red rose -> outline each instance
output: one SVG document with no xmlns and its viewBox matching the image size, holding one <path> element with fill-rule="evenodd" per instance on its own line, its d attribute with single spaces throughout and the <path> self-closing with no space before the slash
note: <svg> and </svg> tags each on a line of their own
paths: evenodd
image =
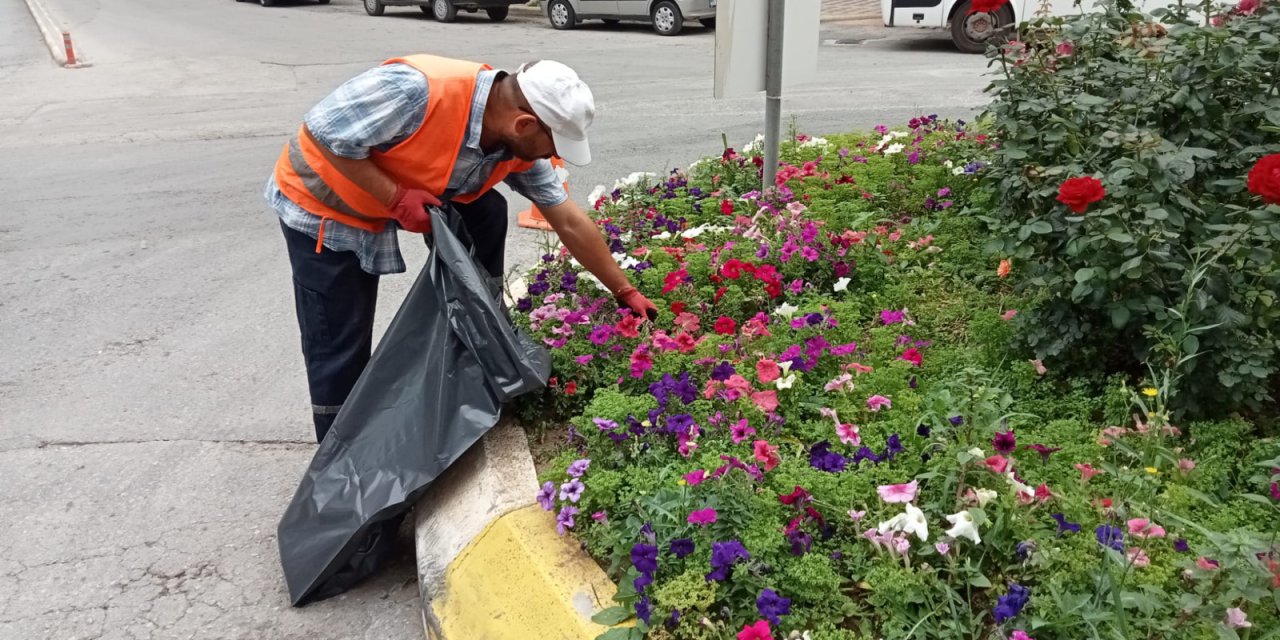
<svg viewBox="0 0 1280 640">
<path fill-rule="evenodd" d="M 1280 153 L 1262 157 L 1248 174 L 1248 190 L 1259 196 L 1268 204 L 1280 204 Z"/>
<path fill-rule="evenodd" d="M 716 333 L 724 335 L 731 335 L 735 333 L 736 329 L 736 323 L 733 319 L 726 316 L 721 316 L 715 321 L 714 329 Z"/>
<path fill-rule="evenodd" d="M 1066 180 L 1060 187 L 1057 199 L 1078 214 L 1083 214 L 1091 203 L 1097 202 L 1103 199 L 1106 193 L 1105 189 L 1098 179 L 1091 177 L 1080 177 Z"/>
<path fill-rule="evenodd" d="M 575 381 L 569 381 L 564 388 L 564 392 L 568 395 L 575 395 L 577 390 L 577 386 Z"/>
<path fill-rule="evenodd" d="M 971 0 L 971 7 L 968 13 L 970 14 L 982 12 L 989 13 L 995 13 L 1001 9 L 1009 0 Z"/>
</svg>

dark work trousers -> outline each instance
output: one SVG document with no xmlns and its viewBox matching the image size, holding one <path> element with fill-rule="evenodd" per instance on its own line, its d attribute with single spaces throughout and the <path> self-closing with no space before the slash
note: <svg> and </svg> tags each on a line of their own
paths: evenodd
<svg viewBox="0 0 1280 640">
<path fill-rule="evenodd" d="M 363 271 L 355 254 L 349 251 L 333 251 L 326 247 L 317 253 L 315 239 L 282 224 L 292 268 L 296 307 L 307 374 L 317 441 L 321 442 L 332 426 L 338 412 L 370 359 L 379 276 Z M 493 277 L 502 277 L 508 219 L 506 199 L 496 191 L 491 190 L 470 204 L 452 204 L 459 213 L 472 240 L 474 255 Z"/>
</svg>

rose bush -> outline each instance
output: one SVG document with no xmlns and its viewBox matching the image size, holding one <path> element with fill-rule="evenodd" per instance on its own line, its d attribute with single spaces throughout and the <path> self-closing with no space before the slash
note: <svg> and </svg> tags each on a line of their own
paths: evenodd
<svg viewBox="0 0 1280 640">
<path fill-rule="evenodd" d="M 609 639 L 742 639 L 1225 637 L 1278 626 L 1280 445 L 1241 421 L 1175 425 L 1163 381 L 1134 391 L 1123 376 L 1047 367 L 1015 345 L 1015 323 L 1035 294 L 1020 292 L 998 272 L 1018 274 L 1021 258 L 999 269 L 983 251 L 982 223 L 961 210 L 982 208 L 992 196 L 977 185 L 997 147 L 983 133 L 929 116 L 898 129 L 826 139 L 797 136 L 785 146 L 776 191 L 758 193 L 761 161 L 753 143 L 663 177 L 636 174 L 590 198 L 618 261 L 662 311 L 652 324 L 619 311 L 602 289 L 562 252 L 552 251 L 530 275 L 518 318 L 551 349 L 556 369 L 553 387 L 518 406 L 526 422 L 569 420 L 565 451 L 551 463 L 538 499 L 562 531 L 578 537 L 619 584 L 618 605 L 597 617 L 606 624 L 637 621 L 604 634 Z M 1096 207 L 1088 185 L 1067 198 Z"/>
<path fill-rule="evenodd" d="M 1060 367 L 1097 368 L 1142 375 L 1145 362 L 1171 373 L 1174 409 L 1192 416 L 1219 416 L 1241 409 L 1273 415 L 1280 368 L 1280 256 L 1280 214 L 1275 159 L 1261 159 L 1280 150 L 1280 1 L 1264 0 L 1222 11 L 1216 27 L 1203 24 L 1204 3 L 1175 6 L 1149 17 L 1133 13 L 1126 2 L 1103 2 L 1104 9 L 1076 17 L 1041 20 L 1024 29 L 1024 40 L 992 51 L 992 64 L 999 69 L 987 115 L 1002 142 L 984 176 L 991 198 L 979 212 L 992 234 L 986 249 L 1013 261 L 1016 288 L 1036 298 L 1017 320 L 1023 338 L 1041 359 Z"/>
</svg>

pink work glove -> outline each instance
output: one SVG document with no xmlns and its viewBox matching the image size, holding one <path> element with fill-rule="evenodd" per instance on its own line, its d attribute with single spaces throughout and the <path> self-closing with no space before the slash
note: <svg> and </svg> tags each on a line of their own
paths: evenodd
<svg viewBox="0 0 1280 640">
<path fill-rule="evenodd" d="M 417 233 L 429 234 L 432 229 L 431 216 L 425 207 L 430 206 L 441 206 L 441 200 L 426 191 L 398 186 L 396 193 L 389 207 L 393 218 L 406 231 Z"/>
<path fill-rule="evenodd" d="M 626 287 L 615 295 L 617 301 L 620 306 L 630 309 L 643 318 L 647 318 L 651 321 L 656 321 L 658 315 L 658 311 L 657 307 L 634 287 Z"/>
</svg>

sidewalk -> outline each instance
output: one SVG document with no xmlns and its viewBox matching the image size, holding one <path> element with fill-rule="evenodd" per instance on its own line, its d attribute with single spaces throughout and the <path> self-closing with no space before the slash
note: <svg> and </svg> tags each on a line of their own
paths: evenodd
<svg viewBox="0 0 1280 640">
<path fill-rule="evenodd" d="M 881 19 L 880 3 L 876 0 L 822 0 L 822 22 L 839 22 L 877 20 Z"/>
</svg>

